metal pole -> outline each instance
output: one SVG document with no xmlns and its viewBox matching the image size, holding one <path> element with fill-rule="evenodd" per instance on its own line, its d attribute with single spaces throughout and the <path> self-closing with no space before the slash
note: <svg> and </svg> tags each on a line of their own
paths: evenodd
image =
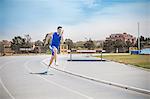
<svg viewBox="0 0 150 99">
<path fill-rule="evenodd" d="M 72 50 L 70 48 L 70 61 L 72 61 Z"/>
<path fill-rule="evenodd" d="M 102 49 L 101 51 L 101 62 L 102 60 Z"/>
<path fill-rule="evenodd" d="M 140 50 L 140 30 L 139 29 L 140 23 L 138 21 L 137 25 L 138 23 L 138 50 Z"/>
</svg>

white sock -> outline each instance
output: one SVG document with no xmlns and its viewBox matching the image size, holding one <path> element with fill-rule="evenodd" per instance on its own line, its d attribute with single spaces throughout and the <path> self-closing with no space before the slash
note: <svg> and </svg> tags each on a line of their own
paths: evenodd
<svg viewBox="0 0 150 99">
<path fill-rule="evenodd" d="M 55 62 L 55 65 L 58 66 L 59 65 L 58 62 Z"/>
</svg>

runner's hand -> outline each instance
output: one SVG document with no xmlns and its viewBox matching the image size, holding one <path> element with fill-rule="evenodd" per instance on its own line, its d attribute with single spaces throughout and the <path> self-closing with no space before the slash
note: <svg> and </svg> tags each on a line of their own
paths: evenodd
<svg viewBox="0 0 150 99">
<path fill-rule="evenodd" d="M 62 30 L 61 33 L 62 35 L 64 32 L 64 30 Z"/>
</svg>

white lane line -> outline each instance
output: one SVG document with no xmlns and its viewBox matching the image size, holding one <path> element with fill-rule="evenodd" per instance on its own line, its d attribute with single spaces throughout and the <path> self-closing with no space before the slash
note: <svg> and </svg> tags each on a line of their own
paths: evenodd
<svg viewBox="0 0 150 99">
<path fill-rule="evenodd" d="M 66 87 L 59 84 L 46 79 L 47 78 L 45 78 L 41 76 L 37 75 L 37 76 L 50 83 L 62 88 L 72 92 L 79 95 L 84 97 L 88 99 L 93 99 L 93 98 L 79 92 Z"/>
<path fill-rule="evenodd" d="M 0 82 L 2 86 L 4 89 L 12 99 L 16 99 L 15 98 L 9 91 L 2 81 L 0 77 Z M 8 64 L 9 64 L 15 61 L 13 60 L 14 61 L 10 61 L 1 65 L 0 70 L 2 70 L 2 68 Z"/>
<path fill-rule="evenodd" d="M 30 72 L 32 72 L 31 69 L 26 65 L 30 62 L 28 61 L 24 63 L 25 69 Z"/>
<path fill-rule="evenodd" d="M 48 80 L 45 78 L 39 75 L 36 75 L 36 76 L 41 78 L 47 82 L 62 88 L 66 90 L 70 91 L 74 93 L 84 97 L 88 99 L 95 99 L 93 98 L 79 92 L 74 90 L 61 85 L 52 81 Z M 32 72 L 32 70 L 26 65 L 30 62 L 29 61 L 24 64 L 24 65 L 26 69 L 30 72 Z"/>
<path fill-rule="evenodd" d="M 1 65 L 0 70 L 5 66 L 8 64 L 13 63 L 11 62 L 15 62 L 13 61 L 15 60 L 11 61 L 5 63 Z"/>
<path fill-rule="evenodd" d="M 2 86 L 8 94 L 12 99 L 15 99 L 15 97 L 11 94 L 2 81 L 0 77 L 0 82 Z"/>
<path fill-rule="evenodd" d="M 93 78 L 79 74 L 64 70 L 60 69 L 61 68 L 51 67 L 52 68 L 59 71 L 72 75 L 86 79 L 100 83 L 108 85 L 117 87 L 125 89 L 132 91 L 138 92 L 139 93 L 146 94 L 150 95 L 150 90 L 148 90 L 140 88 L 130 86 L 121 84 L 108 81 L 104 80 L 99 80 L 95 78 Z M 45 59 L 41 62 L 39 62 L 43 65 L 44 65 L 48 66 L 47 65 L 45 61 Z"/>
</svg>

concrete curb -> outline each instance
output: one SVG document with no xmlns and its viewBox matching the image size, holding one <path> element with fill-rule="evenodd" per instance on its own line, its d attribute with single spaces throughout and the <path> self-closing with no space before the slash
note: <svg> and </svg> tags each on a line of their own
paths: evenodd
<svg viewBox="0 0 150 99">
<path fill-rule="evenodd" d="M 150 95 L 150 90 L 147 90 L 140 88 L 129 86 L 116 83 L 108 81 L 102 80 L 96 80 L 98 79 L 88 77 L 78 74 L 63 70 L 53 67 L 50 67 L 58 71 L 62 72 L 75 76 L 79 77 L 93 81 L 104 84 L 117 87 L 122 88 L 128 90 L 135 91 L 136 92 L 145 94 Z M 41 63 L 42 63 L 47 66 L 47 64 L 46 63 L 42 61 Z"/>
</svg>

